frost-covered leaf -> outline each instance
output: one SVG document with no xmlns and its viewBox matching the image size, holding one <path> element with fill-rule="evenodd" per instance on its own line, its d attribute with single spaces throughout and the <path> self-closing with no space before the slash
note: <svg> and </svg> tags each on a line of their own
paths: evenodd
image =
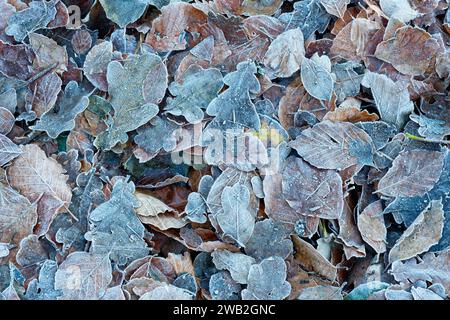
<svg viewBox="0 0 450 320">
<path fill-rule="evenodd" d="M 61 290 L 62 296 L 58 299 L 65 300 L 96 300 L 102 297 L 105 293 L 108 286 L 112 280 L 112 270 L 111 263 L 107 255 L 102 255 L 84 252 L 74 252 L 67 257 L 57 270 L 55 276 L 55 289 Z"/>
<path fill-rule="evenodd" d="M 175 149 L 177 142 L 176 130 L 181 126 L 165 117 L 156 116 L 146 125 L 138 129 L 134 140 L 138 147 L 148 154 L 150 159 L 163 149 L 164 151 L 169 152 Z M 136 157 L 142 162 L 146 162 L 148 156 L 135 152 Z"/>
<path fill-rule="evenodd" d="M 22 80 L 28 80 L 31 76 L 33 74 L 34 70 L 32 63 L 35 56 L 32 50 L 27 46 L 22 44 L 14 45 L 4 42 L 0 40 L 0 72 L 7 76 Z"/>
<path fill-rule="evenodd" d="M 143 239 L 145 229 L 134 211 L 140 205 L 134 195 L 135 187 L 133 183 L 119 180 L 115 183 L 110 200 L 100 205 L 90 214 L 89 219 L 91 223 L 90 230 L 85 236 L 88 241 L 92 241 L 92 253 L 110 256 L 111 260 L 120 265 L 124 265 L 128 262 L 144 256 L 149 252 L 146 243 Z"/>
<path fill-rule="evenodd" d="M 376 281 L 372 281 L 370 282 L 364 283 L 360 285 L 351 291 L 345 298 L 345 300 L 366 300 L 373 294 L 377 292 L 385 289 L 389 287 L 389 284 L 384 282 Z"/>
<path fill-rule="evenodd" d="M 379 181 L 377 192 L 387 196 L 396 197 L 406 197 L 421 196 L 430 191 L 438 180 L 443 169 L 444 159 L 444 153 L 435 151 L 419 150 L 413 150 L 400 153 L 398 157 L 394 159 L 392 166 L 383 178 Z"/>
<path fill-rule="evenodd" d="M 317 60 L 313 59 L 304 58 L 301 64 L 301 76 L 302 82 L 304 87 L 310 95 L 317 99 L 322 100 L 331 100 L 334 90 L 334 80 L 331 74 L 331 70 L 327 70 L 324 65 L 320 64 Z"/>
<path fill-rule="evenodd" d="M 54 108 L 48 111 L 42 115 L 40 120 L 33 126 L 29 127 L 34 130 L 39 131 L 45 131 L 52 138 L 56 139 L 63 132 L 72 130 L 75 126 L 75 120 L 76 116 L 84 111 L 88 107 L 89 103 L 88 92 L 86 92 L 84 88 L 79 86 L 77 82 L 72 81 L 67 84 L 63 94 L 61 95 Z"/>
<path fill-rule="evenodd" d="M 103 91 L 108 91 L 107 72 L 108 65 L 112 61 L 113 57 L 113 47 L 112 43 L 108 41 L 105 41 L 101 43 L 94 46 L 89 52 L 86 57 L 83 68 L 84 74 L 89 81 L 95 86 L 99 89 Z"/>
<path fill-rule="evenodd" d="M 389 260 L 391 263 L 398 260 L 404 260 L 412 258 L 421 253 L 428 251 L 432 246 L 437 244 L 441 238 L 444 226 L 444 214 L 442 202 L 434 200 L 429 203 L 430 204 L 416 219 L 408 228 L 397 241 L 389 253 Z"/>
<path fill-rule="evenodd" d="M 152 21 L 152 26 L 150 32 L 147 33 L 146 42 L 150 44 L 157 52 L 166 52 L 174 50 L 184 50 L 187 45 L 186 32 L 199 34 L 205 26 L 207 23 L 207 14 L 192 4 L 183 2 L 173 2 L 161 8 L 161 13 L 157 18 Z"/>
<path fill-rule="evenodd" d="M 352 1 L 348 0 L 320 0 L 320 2 L 324 7 L 327 12 L 337 17 L 342 19 L 347 9 L 347 5 Z"/>
<path fill-rule="evenodd" d="M 37 221 L 36 203 L 31 204 L 29 200 L 10 187 L 0 183 L 0 243 L 11 244 L 17 246 L 19 245 L 21 240 L 33 232 L 33 229 Z"/>
<path fill-rule="evenodd" d="M 304 131 L 290 144 L 303 158 L 311 164 L 319 168 L 342 170 L 357 164 L 364 165 L 368 165 L 372 164 L 373 142 L 368 134 L 353 124 L 344 122 L 335 123 L 328 121 L 324 121 Z"/>
<path fill-rule="evenodd" d="M 239 300 L 239 295 L 241 291 L 241 285 L 234 281 L 231 276 L 229 272 L 225 271 L 221 271 L 214 274 L 210 277 L 209 284 L 209 291 L 213 300 Z"/>
<path fill-rule="evenodd" d="M 167 283 L 160 283 L 162 284 L 148 292 L 142 295 L 139 300 L 192 300 L 193 298 L 192 293 L 186 290 Z"/>
<path fill-rule="evenodd" d="M 61 78 L 55 73 L 52 72 L 45 75 L 37 80 L 31 84 L 31 88 L 34 94 L 32 104 L 32 109 L 36 116 L 40 118 L 44 114 L 51 110 L 55 104 L 57 100 L 59 94 L 61 90 L 62 82 Z"/>
<path fill-rule="evenodd" d="M 8 138 L 4 135 L 0 133 L 0 166 L 2 166 L 8 163 L 12 160 L 19 156 L 22 152 L 22 149 L 14 143 Z"/>
<path fill-rule="evenodd" d="M 347 63 L 335 64 L 332 67 L 332 72 L 336 77 L 334 85 L 334 89 L 337 96 L 338 102 L 344 101 L 348 97 L 353 97 L 357 95 L 360 90 L 360 86 L 363 76 L 359 74 L 354 70 L 361 66 L 353 62 L 345 62 Z"/>
<path fill-rule="evenodd" d="M 62 72 L 67 70 L 68 61 L 68 57 L 67 52 L 65 48 L 58 45 L 57 42 L 52 39 L 37 33 L 30 33 L 29 36 L 29 41 L 32 48 L 36 56 L 36 63 L 38 67 L 44 69 L 50 67 L 55 68 L 57 71 Z"/>
<path fill-rule="evenodd" d="M 209 129 L 216 129 L 223 130 L 234 128 L 251 128 L 257 130 L 260 128 L 260 120 L 253 103 L 250 98 L 250 94 L 257 94 L 260 90 L 260 85 L 255 75 L 257 69 L 253 62 L 246 61 L 238 64 L 237 70 L 226 75 L 222 81 L 229 86 L 227 90 L 222 93 L 209 104 L 206 111 L 208 115 L 215 116 L 214 120 L 210 122 L 205 131 Z"/>
<path fill-rule="evenodd" d="M 152 1 L 146 0 L 100 0 L 100 2 L 105 11 L 108 18 L 109 19 L 116 23 L 122 28 L 123 28 L 139 19 L 143 14 L 147 6 Z"/>
<path fill-rule="evenodd" d="M 249 270 L 252 265 L 256 263 L 255 259 L 251 257 L 241 253 L 235 253 L 225 250 L 223 251 L 215 251 L 211 254 L 214 263 L 217 269 L 222 270 L 228 270 L 230 273 L 232 278 L 238 283 L 243 284 L 247 284 Z"/>
<path fill-rule="evenodd" d="M 270 257 L 257 264 L 251 266 L 249 271 L 247 288 L 242 291 L 242 300 L 281 300 L 287 297 L 291 291 L 291 285 L 286 280 L 286 274 L 287 270 L 286 265 L 283 259 L 279 257 Z"/>
<path fill-rule="evenodd" d="M 34 144 L 29 144 L 22 147 L 22 154 L 16 158 L 7 171 L 8 179 L 12 186 L 18 190 L 31 201 L 36 200 L 40 195 L 45 193 L 52 196 L 60 201 L 60 207 L 64 206 L 68 206 L 72 198 L 72 189 L 67 185 L 68 176 L 65 175 L 62 167 L 57 161 L 52 158 L 48 158 L 43 150 L 38 146 Z"/>
<path fill-rule="evenodd" d="M 394 261 L 390 272 L 394 277 L 396 281 L 403 283 L 413 283 L 419 280 L 442 284 L 448 293 L 450 289 L 450 273 L 448 269 L 450 261 L 450 251 L 446 250 L 436 255 L 432 253 L 425 254 L 419 262 L 415 259 L 410 259 L 404 262 L 400 261 Z"/>
<path fill-rule="evenodd" d="M 213 177 L 206 175 L 201 178 L 199 183 L 198 192 L 193 192 L 189 194 L 187 203 L 185 209 L 187 215 L 187 219 L 193 222 L 201 223 L 205 223 L 207 220 L 206 215 L 207 211 L 207 207 L 206 200 L 214 182 Z"/>
<path fill-rule="evenodd" d="M 409 115 L 414 110 L 414 105 L 410 100 L 408 91 L 405 85 L 399 82 L 395 82 L 386 76 L 368 71 L 365 75 L 362 81 L 362 85 L 371 89 L 375 102 L 377 108 L 383 121 L 394 124 L 400 129 L 403 127 L 407 120 Z"/>
<path fill-rule="evenodd" d="M 289 77 L 294 73 L 299 70 L 305 55 L 305 51 L 303 35 L 301 29 L 295 28 L 286 31 L 279 35 L 270 45 L 264 57 L 264 64 L 273 72 L 275 77 Z"/>
<path fill-rule="evenodd" d="M 376 57 L 391 64 L 399 71 L 404 74 L 414 76 L 419 75 L 423 75 L 431 65 L 433 59 L 440 49 L 440 47 L 436 39 L 431 36 L 428 32 L 420 28 L 410 26 L 406 26 L 397 30 L 394 37 L 386 40 L 378 44 L 375 54 Z"/>
<path fill-rule="evenodd" d="M 8 19 L 8 26 L 5 31 L 9 35 L 14 37 L 17 42 L 22 42 L 30 33 L 46 27 L 55 17 L 57 12 L 55 5 L 58 1 L 52 0 L 48 1 L 45 0 L 41 1 L 31 1 L 28 8 L 17 12 Z"/>
<path fill-rule="evenodd" d="M 413 287 L 412 289 L 411 287 L 411 292 L 414 299 L 415 300 L 445 300 L 437 294 L 432 291 L 431 290 L 419 287 Z"/>
<path fill-rule="evenodd" d="M 267 219 L 256 223 L 253 233 L 245 247 L 245 252 L 249 255 L 253 257 L 258 261 L 274 256 L 278 256 L 285 259 L 293 252 L 293 244 L 289 237 L 290 232 L 283 223 L 276 222 L 271 219 Z"/>
<path fill-rule="evenodd" d="M 19 265 L 23 267 L 29 267 L 41 263 L 47 259 L 48 257 L 47 249 L 35 234 L 31 234 L 21 240 L 19 249 L 16 256 L 16 260 Z"/>
<path fill-rule="evenodd" d="M 415 10 L 414 10 L 408 0 L 380 0 L 380 6 L 383 11 L 387 16 L 391 18 L 395 18 L 405 23 L 410 21 L 417 17 L 420 14 Z"/>
<path fill-rule="evenodd" d="M 15 122 L 15 118 L 13 114 L 7 109 L 2 107 L 0 107 L 0 134 L 5 135 L 6 135 L 10 132 L 13 127 Z"/>
<path fill-rule="evenodd" d="M 250 200 L 250 192 L 246 186 L 238 183 L 231 187 L 227 185 L 223 191 L 221 198 L 221 202 L 223 209 L 223 211 L 216 215 L 217 221 L 223 231 L 225 236 L 229 236 L 239 244 L 239 245 L 244 247 L 250 238 L 253 232 L 255 224 L 255 217 L 249 208 Z"/>
<path fill-rule="evenodd" d="M 320 4 L 320 0 L 302 0 L 294 3 L 293 7 L 294 11 L 281 14 L 279 19 L 286 24 L 286 29 L 297 28 L 297 27 L 301 29 L 305 39 L 308 39 L 315 31 L 324 32 L 329 24 L 331 17 L 326 11 L 324 7 Z"/>
<path fill-rule="evenodd" d="M 357 225 L 363 239 L 367 243 L 378 253 L 382 253 L 386 251 L 386 240 L 387 232 L 384 220 L 382 204 L 381 201 L 375 201 L 367 206 L 363 211 L 357 218 Z"/>
<path fill-rule="evenodd" d="M 58 299 L 61 294 L 61 291 L 55 289 L 55 274 L 58 268 L 57 263 L 52 260 L 46 260 L 41 266 L 38 279 L 33 279 L 29 284 L 25 295 L 27 299 L 32 300 L 54 300 Z"/>
<path fill-rule="evenodd" d="M 184 116 L 189 123 L 195 124 L 200 122 L 203 120 L 204 114 L 202 109 L 206 109 L 211 101 L 217 96 L 223 85 L 221 72 L 217 69 L 204 69 L 193 64 L 183 75 L 181 82 L 182 83 L 172 82 L 169 88 L 171 94 L 176 97 L 167 102 L 167 105 L 164 110 L 173 115 L 180 116 Z"/>
<path fill-rule="evenodd" d="M 302 290 L 297 298 L 299 300 L 343 300 L 342 292 L 342 288 L 338 287 L 318 285 L 313 287 L 306 288 Z"/>
<path fill-rule="evenodd" d="M 98 147 L 108 150 L 115 146 L 118 143 L 126 143 L 128 140 L 127 132 L 134 130 L 145 124 L 157 114 L 159 110 L 156 105 L 145 101 L 144 94 L 144 83 L 149 73 L 152 69 L 154 61 L 160 61 L 159 57 L 153 54 L 145 54 L 140 56 L 131 55 L 124 61 L 124 65 L 117 61 L 112 61 L 108 66 L 107 76 L 108 84 L 108 92 L 111 97 L 110 102 L 115 112 L 108 130 L 97 137 L 94 144 Z"/>
</svg>

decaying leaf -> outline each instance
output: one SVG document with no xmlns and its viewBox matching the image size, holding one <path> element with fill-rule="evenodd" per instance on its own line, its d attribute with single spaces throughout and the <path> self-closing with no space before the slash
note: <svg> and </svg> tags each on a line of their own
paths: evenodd
<svg viewBox="0 0 450 320">
<path fill-rule="evenodd" d="M 217 269 L 222 270 L 228 270 L 232 278 L 238 283 L 243 284 L 247 284 L 248 275 L 251 266 L 256 263 L 255 259 L 249 256 L 239 253 L 233 253 L 226 250 L 222 251 L 215 251 L 211 254 L 215 265 Z"/>
<path fill-rule="evenodd" d="M 55 139 L 63 132 L 72 130 L 75 126 L 75 120 L 76 116 L 85 110 L 88 106 L 89 102 L 88 93 L 79 86 L 75 81 L 72 81 L 66 85 L 65 90 L 63 94 L 53 109 L 49 110 L 41 116 L 41 119 L 33 126 L 31 128 L 38 131 L 45 131 L 50 137 Z"/>
<path fill-rule="evenodd" d="M 183 75 L 182 83 L 173 82 L 169 88 L 171 94 L 175 96 L 174 100 L 169 100 L 165 109 L 168 113 L 178 116 L 184 116 L 189 123 L 195 124 L 200 122 L 203 120 L 204 114 L 202 109 L 206 109 L 211 101 L 216 97 L 223 85 L 222 80 L 222 76 L 219 70 L 215 69 L 203 69 L 193 64 Z"/>
<path fill-rule="evenodd" d="M 371 89 L 375 102 L 377 108 L 383 121 L 394 124 L 400 129 L 404 126 L 410 113 L 413 111 L 414 107 L 409 98 L 409 94 L 405 86 L 398 82 L 394 82 L 385 75 L 370 72 L 366 73 L 362 81 L 362 85 Z"/>
<path fill-rule="evenodd" d="M 311 164 L 319 168 L 342 170 L 357 164 L 366 165 L 372 164 L 373 142 L 368 134 L 351 123 L 341 122 L 335 123 L 328 121 L 324 121 L 304 131 L 290 144 L 303 158 Z"/>
<path fill-rule="evenodd" d="M 228 236 L 235 240 L 240 246 L 244 246 L 249 240 L 253 232 L 255 224 L 255 217 L 249 208 L 250 202 L 250 192 L 246 186 L 238 183 L 231 187 L 227 185 L 222 192 L 221 201 L 223 211 L 216 215 L 217 221 L 223 231 L 225 236 Z"/>
<path fill-rule="evenodd" d="M 66 300 L 96 300 L 102 297 L 106 292 L 108 286 L 112 279 L 112 270 L 111 263 L 107 255 L 101 255 L 84 252 L 74 252 L 68 256 L 64 262 L 59 267 L 55 275 L 55 289 L 61 290 L 62 295 L 59 299 Z"/>
<path fill-rule="evenodd" d="M 334 80 L 331 74 L 331 70 L 327 70 L 327 68 L 316 59 L 309 59 L 305 58 L 302 62 L 301 67 L 301 76 L 302 82 L 305 88 L 310 95 L 317 99 L 321 100 L 325 100 L 329 101 L 332 97 L 334 89 Z"/>
<path fill-rule="evenodd" d="M 377 47 L 375 54 L 376 57 L 384 61 L 391 63 L 396 69 L 402 73 L 413 76 L 418 75 L 422 75 L 426 72 L 440 48 L 438 42 L 428 33 L 423 29 L 406 26 L 397 30 L 394 37 L 380 43 Z"/>
<path fill-rule="evenodd" d="M 418 150 L 402 152 L 398 157 L 394 159 L 392 166 L 383 178 L 379 181 L 377 192 L 387 196 L 396 197 L 407 197 L 420 196 L 431 190 L 439 178 L 443 169 L 444 157 L 443 153 L 434 151 Z"/>
<path fill-rule="evenodd" d="M 126 264 L 128 260 L 132 261 L 138 258 L 145 256 L 148 252 L 147 245 L 143 239 L 144 233 L 144 227 L 136 215 L 135 210 L 140 204 L 134 196 L 135 187 L 133 183 L 120 180 L 115 183 L 111 196 L 111 199 L 97 207 L 89 216 L 91 223 L 90 230 L 85 236 L 88 241 L 92 241 L 92 253 L 110 257 L 114 261 L 120 265 Z"/>
<path fill-rule="evenodd" d="M 434 200 L 430 204 L 416 219 L 408 228 L 397 241 L 393 248 L 389 251 L 389 261 L 392 263 L 398 260 L 404 260 L 412 258 L 421 253 L 425 252 L 434 245 L 437 244 L 442 236 L 444 225 L 444 214 L 442 202 Z"/>
<path fill-rule="evenodd" d="M 247 300 L 279 300 L 283 299 L 289 295 L 291 290 L 291 285 L 286 280 L 286 265 L 283 259 L 279 257 L 270 257 L 257 264 L 251 266 L 249 271 L 248 280 L 248 287 L 242 291 L 242 299 Z"/>
<path fill-rule="evenodd" d="M 305 52 L 303 35 L 300 29 L 297 28 L 288 30 L 281 34 L 272 42 L 267 51 L 264 58 L 264 64 L 271 69 L 276 77 L 290 77 L 295 72 L 299 70 L 304 58 Z"/>
<path fill-rule="evenodd" d="M 386 251 L 386 240 L 387 232 L 384 220 L 382 204 L 381 201 L 376 201 L 367 206 L 363 211 L 358 217 L 358 228 L 364 241 L 370 245 L 377 253 L 382 253 Z"/>
<path fill-rule="evenodd" d="M 72 196 L 72 191 L 67 182 L 68 178 L 65 173 L 61 165 L 55 160 L 46 156 L 44 151 L 38 146 L 34 144 L 29 144 L 22 147 L 22 154 L 16 158 L 7 171 L 8 179 L 12 186 L 18 190 L 31 201 L 35 201 L 40 195 L 45 193 L 52 196 L 60 201 L 60 207 L 67 207 L 71 200 Z"/>
</svg>

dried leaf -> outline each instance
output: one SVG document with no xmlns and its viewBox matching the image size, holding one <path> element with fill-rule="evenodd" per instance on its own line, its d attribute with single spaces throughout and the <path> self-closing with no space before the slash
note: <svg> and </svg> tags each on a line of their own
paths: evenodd
<svg viewBox="0 0 450 320">
<path fill-rule="evenodd" d="M 396 197 L 407 197 L 420 196 L 431 190 L 438 180 L 443 169 L 444 158 L 444 154 L 440 152 L 421 150 L 404 151 L 394 160 L 392 166 L 383 178 L 379 181 L 377 192 L 387 196 Z"/>
<path fill-rule="evenodd" d="M 288 30 L 279 35 L 270 45 L 264 57 L 264 64 L 273 72 L 275 77 L 289 77 L 294 73 L 299 70 L 305 55 L 305 51 L 303 35 L 300 29 L 296 28 L 294 29 Z"/>
<path fill-rule="evenodd" d="M 430 204 L 416 219 L 401 236 L 389 253 L 389 259 L 390 263 L 399 260 L 404 260 L 412 258 L 421 253 L 428 251 L 433 245 L 437 244 L 442 236 L 444 225 L 444 214 L 442 202 L 434 200 Z"/>
<path fill-rule="evenodd" d="M 184 116 L 189 123 L 196 124 L 202 122 L 204 115 L 202 109 L 206 109 L 211 101 L 217 96 L 223 85 L 222 76 L 219 70 L 215 69 L 203 69 L 195 65 L 193 65 L 183 74 L 182 83 L 173 82 L 169 88 L 170 93 L 176 97 L 168 101 L 165 110 L 169 113 L 176 116 Z"/>
<path fill-rule="evenodd" d="M 229 251 L 226 250 L 222 251 L 214 251 L 211 255 L 213 259 L 214 264 L 218 270 L 228 270 L 230 273 L 232 278 L 238 283 L 243 284 L 247 284 L 248 275 L 251 266 L 256 263 L 255 259 L 249 256 L 239 253 L 233 253 Z"/>
<path fill-rule="evenodd" d="M 30 2 L 29 7 L 23 10 L 16 12 L 8 21 L 8 26 L 5 31 L 9 35 L 14 37 L 17 42 L 22 42 L 30 33 L 46 27 L 55 17 L 57 12 L 55 5 L 57 1 L 51 0 L 53 1 L 34 1 Z"/>
<path fill-rule="evenodd" d="M 117 0 L 100 0 L 100 2 L 105 11 L 108 18 L 109 19 L 116 23 L 122 28 L 123 28 L 139 19 L 143 14 L 150 0 L 129 0 L 125 1 Z"/>
<path fill-rule="evenodd" d="M 430 253 L 425 254 L 422 258 L 420 262 L 415 259 L 411 259 L 404 262 L 400 261 L 394 261 L 392 265 L 391 272 L 396 281 L 403 283 L 413 283 L 419 280 L 442 284 L 447 292 L 450 290 L 450 275 L 448 268 L 450 257 L 450 251 L 448 250 L 437 255 Z"/>
<path fill-rule="evenodd" d="M 51 67 L 60 72 L 66 71 L 68 63 L 68 56 L 65 48 L 58 45 L 56 41 L 40 34 L 34 33 L 30 33 L 29 38 L 30 44 L 36 56 L 36 63 L 39 68 L 43 69 Z"/>
<path fill-rule="evenodd" d="M 8 178 L 12 186 L 18 190 L 31 201 L 36 200 L 40 195 L 45 193 L 52 196 L 60 201 L 60 207 L 68 206 L 72 198 L 72 191 L 67 182 L 68 178 L 64 173 L 62 166 L 52 158 L 48 158 L 43 150 L 34 144 L 29 144 L 22 147 L 22 154 L 12 163 L 7 172 Z"/>
<path fill-rule="evenodd" d="M 216 217 L 218 223 L 223 231 L 225 236 L 229 236 L 241 246 L 244 247 L 250 238 L 253 232 L 255 224 L 255 217 L 249 208 L 250 202 L 250 193 L 247 187 L 244 185 L 238 183 L 231 187 L 227 185 L 223 190 L 221 198 L 221 202 L 223 209 Z"/>
<path fill-rule="evenodd" d="M 301 77 L 303 85 L 308 93 L 315 98 L 321 100 L 325 100 L 330 101 L 332 97 L 334 89 L 334 81 L 332 77 L 330 71 L 332 70 L 327 70 L 323 65 L 312 59 L 304 58 L 301 64 Z"/>
<path fill-rule="evenodd" d="M 48 111 L 42 115 L 40 120 L 35 125 L 30 127 L 32 129 L 38 131 L 45 131 L 52 138 L 56 139 L 63 132 L 72 130 L 75 126 L 75 120 L 76 116 L 84 111 L 88 107 L 89 103 L 88 93 L 74 81 L 72 81 L 67 84 L 63 94 L 53 109 Z"/>
<path fill-rule="evenodd" d="M 159 110 L 155 104 L 146 102 L 144 96 L 143 89 L 146 78 L 152 68 L 155 61 L 160 61 L 159 57 L 153 54 L 145 54 L 141 56 L 130 55 L 125 61 L 123 66 L 119 61 L 112 61 L 108 66 L 107 76 L 108 84 L 108 91 L 111 97 L 110 102 L 115 112 L 109 129 L 98 136 L 94 143 L 98 147 L 108 150 L 115 146 L 118 143 L 126 143 L 128 140 L 127 132 L 134 130 L 145 124 L 157 114 Z"/>
<path fill-rule="evenodd" d="M 377 47 L 375 54 L 377 58 L 392 64 L 397 70 L 404 74 L 413 76 L 418 75 L 423 75 L 431 65 L 433 59 L 436 55 L 440 48 L 438 42 L 429 33 L 422 29 L 409 26 L 406 26 L 397 30 L 394 37 L 380 43 Z"/>
<path fill-rule="evenodd" d="M 102 204 L 92 211 L 89 217 L 91 222 L 90 231 L 84 236 L 88 241 L 92 241 L 92 245 L 91 249 L 93 254 L 109 255 L 110 259 L 120 265 L 124 265 L 128 262 L 145 256 L 148 252 L 147 246 L 143 238 L 145 229 L 135 213 L 135 209 L 140 205 L 134 195 L 135 188 L 133 183 L 120 180 L 115 183 L 110 200 Z"/>
<path fill-rule="evenodd" d="M 22 154 L 22 149 L 14 143 L 4 135 L 0 133 L 0 166 L 3 166 L 8 163 Z"/>
<path fill-rule="evenodd" d="M 108 67 L 109 63 L 113 60 L 113 48 L 112 43 L 108 41 L 105 41 L 101 43 L 94 46 L 89 52 L 86 57 L 83 68 L 84 73 L 87 79 L 95 86 L 99 89 L 103 91 L 108 91 L 107 72 Z"/>
<path fill-rule="evenodd" d="M 247 289 L 242 290 L 242 300 L 281 300 L 287 297 L 291 291 L 291 285 L 286 281 L 286 265 L 283 259 L 279 257 L 270 257 L 257 264 L 251 266 L 249 272 Z"/>
<path fill-rule="evenodd" d="M 59 267 L 55 275 L 55 289 L 62 291 L 61 300 L 96 300 L 102 297 L 106 292 L 108 286 L 112 280 L 112 270 L 111 263 L 107 255 L 101 255 L 84 252 L 74 252 L 68 256 L 65 260 Z"/>
<path fill-rule="evenodd" d="M 357 164 L 364 165 L 368 165 L 372 164 L 373 142 L 368 134 L 354 125 L 350 123 L 341 122 L 335 123 L 328 121 L 324 121 L 304 131 L 290 144 L 303 158 L 311 164 L 319 168 L 343 170 Z"/>
<path fill-rule="evenodd" d="M 363 211 L 358 217 L 358 228 L 364 241 L 370 245 L 377 253 L 382 253 L 386 251 L 386 240 L 387 232 L 384 220 L 382 204 L 381 201 L 375 201 L 366 207 Z"/>
<path fill-rule="evenodd" d="M 337 17 L 342 19 L 347 9 L 347 6 L 350 2 L 350 0 L 320 0 L 320 2 L 324 7 L 327 12 Z"/>
</svg>

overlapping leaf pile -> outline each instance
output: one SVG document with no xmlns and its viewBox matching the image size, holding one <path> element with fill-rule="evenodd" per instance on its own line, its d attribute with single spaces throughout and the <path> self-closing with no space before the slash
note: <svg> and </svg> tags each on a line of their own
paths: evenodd
<svg viewBox="0 0 450 320">
<path fill-rule="evenodd" d="M 90 299 L 173 299 L 368 299 L 395 300 L 448 299 L 450 292 L 450 145 L 449 56 L 450 13 L 448 0 L 389 0 L 209 1 L 133 0 L 0 0 L 0 299 Z"/>
</svg>

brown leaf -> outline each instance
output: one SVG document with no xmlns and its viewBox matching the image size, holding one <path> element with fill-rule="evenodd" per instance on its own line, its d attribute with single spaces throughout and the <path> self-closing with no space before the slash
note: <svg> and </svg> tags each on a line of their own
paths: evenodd
<svg viewBox="0 0 450 320">
<path fill-rule="evenodd" d="M 207 21 L 207 15 L 202 11 L 198 9 L 192 4 L 181 2 L 177 2 L 175 3 L 171 3 L 161 9 L 161 15 L 153 21 L 151 30 L 147 35 L 145 42 L 151 45 L 156 50 L 160 52 L 165 52 L 173 50 L 182 50 L 186 48 L 187 44 L 185 38 L 181 36 L 184 31 L 202 33 L 204 27 Z"/>
<path fill-rule="evenodd" d="M 60 207 L 69 206 L 72 196 L 72 189 L 67 185 L 68 176 L 65 175 L 62 167 L 57 161 L 52 158 L 47 158 L 44 151 L 35 144 L 29 144 L 22 147 L 23 152 L 11 165 L 7 171 L 8 179 L 13 187 L 17 189 L 31 201 L 36 200 L 40 195 L 45 193 L 52 196 L 60 201 Z"/>
<path fill-rule="evenodd" d="M 396 243 L 389 253 L 389 259 L 390 263 L 399 260 L 405 260 L 414 257 L 419 254 L 425 252 L 433 246 L 438 243 L 442 236 L 444 225 L 444 214 L 442 200 L 433 200 L 427 208 L 422 212 L 420 214 L 396 242 Z"/>
<path fill-rule="evenodd" d="M 413 259 L 408 260 L 404 262 L 400 261 L 394 261 L 390 272 L 394 277 L 396 281 L 407 284 L 415 282 L 419 280 L 442 284 L 448 293 L 450 290 L 450 274 L 449 270 L 450 260 L 450 250 L 446 250 L 436 255 L 432 253 L 425 254 L 420 261 Z"/>
<path fill-rule="evenodd" d="M 303 215 L 328 219 L 336 219 L 342 214 L 343 206 L 343 199 L 342 180 L 337 171 L 317 169 L 307 163 L 300 158 L 293 157 L 289 157 L 286 162 L 286 166 L 283 172 L 282 185 L 282 193 L 288 204 L 294 209 Z"/>
<path fill-rule="evenodd" d="M 382 253 L 386 251 L 386 240 L 387 232 L 384 220 L 383 211 L 381 200 L 378 200 L 368 205 L 358 217 L 358 228 L 364 241 L 370 245 L 377 253 Z"/>
<path fill-rule="evenodd" d="M 215 0 L 214 2 L 220 12 L 225 13 L 232 13 L 236 15 L 271 15 L 275 13 L 281 6 L 284 2 L 281 0 L 271 0 L 267 1 L 251 0 Z"/>
<path fill-rule="evenodd" d="M 33 92 L 32 108 L 36 115 L 39 118 L 53 107 L 57 101 L 58 95 L 61 91 L 62 81 L 57 74 L 52 72 L 47 74 L 33 82 L 30 86 L 30 88 Z"/>
<path fill-rule="evenodd" d="M 0 183 L 0 242 L 11 244 L 18 246 L 21 240 L 33 232 L 33 228 L 37 222 L 36 203 L 31 204 L 29 200 L 10 187 Z"/>
<path fill-rule="evenodd" d="M 340 107 L 333 111 L 329 111 L 324 117 L 323 120 L 328 120 L 334 122 L 349 122 L 353 123 L 362 122 L 375 121 L 379 120 L 378 114 L 371 113 L 367 110 L 360 110 L 359 107 L 350 106 L 348 107 Z"/>
<path fill-rule="evenodd" d="M 429 33 L 422 29 L 410 26 L 405 26 L 405 27 L 398 29 L 394 37 L 388 40 L 381 42 L 377 47 L 375 54 L 376 57 L 382 60 L 390 63 L 399 71 L 404 74 L 413 76 L 418 75 L 423 75 L 429 68 L 440 48 L 438 43 Z"/>
<path fill-rule="evenodd" d="M 306 288 L 300 291 L 300 293 L 297 299 L 300 300 L 343 300 L 342 291 L 341 287 L 327 286 L 321 285 L 317 286 Z"/>
<path fill-rule="evenodd" d="M 342 215 L 338 219 L 339 229 L 339 233 L 338 238 L 343 241 L 344 247 L 344 253 L 347 259 L 351 259 L 353 257 L 362 257 L 366 256 L 366 252 L 362 237 L 357 227 L 354 217 L 353 212 L 348 203 L 346 198 L 344 202 L 344 207 Z"/>
<path fill-rule="evenodd" d="M 294 73 L 299 70 L 302 62 L 305 55 L 305 51 L 303 35 L 300 29 L 296 28 L 284 32 L 277 37 L 270 45 L 264 58 L 264 64 L 273 72 L 275 77 L 289 77 Z"/>
<path fill-rule="evenodd" d="M 33 67 L 32 63 L 35 56 L 32 50 L 27 46 L 22 44 L 14 45 L 9 44 L 4 42 L 0 40 L 0 72 L 10 77 L 15 77 L 21 80 L 26 80 L 30 78 L 33 73 Z"/>
<path fill-rule="evenodd" d="M 13 127 L 15 122 L 15 118 L 13 114 L 7 109 L 2 107 L 0 107 L 0 134 L 6 135 L 11 131 Z"/>
<path fill-rule="evenodd" d="M 65 48 L 58 45 L 54 40 L 40 34 L 34 33 L 30 33 L 29 38 L 30 44 L 34 51 L 36 55 L 35 63 L 39 69 L 44 69 L 50 67 L 54 67 L 56 71 L 60 73 L 67 70 L 68 60 L 68 56 Z"/>
<path fill-rule="evenodd" d="M 394 159 L 392 166 L 386 174 L 380 181 L 376 192 L 391 197 L 407 197 L 420 196 L 431 190 L 440 177 L 443 168 L 444 154 L 436 151 L 418 150 L 412 150 L 410 151 L 402 152 L 399 156 Z"/>
<path fill-rule="evenodd" d="M 334 282 L 337 274 L 337 268 L 327 260 L 310 244 L 297 236 L 293 235 L 292 238 L 294 243 L 294 247 L 296 252 L 294 256 L 296 260 L 301 265 L 308 271 L 312 271 L 321 276 Z"/>
<path fill-rule="evenodd" d="M 353 124 L 346 122 L 337 122 L 323 121 L 311 128 L 305 130 L 293 141 L 289 145 L 293 148 L 307 161 L 318 168 L 342 170 L 357 164 L 371 164 L 372 140 L 367 133 Z"/>
</svg>

